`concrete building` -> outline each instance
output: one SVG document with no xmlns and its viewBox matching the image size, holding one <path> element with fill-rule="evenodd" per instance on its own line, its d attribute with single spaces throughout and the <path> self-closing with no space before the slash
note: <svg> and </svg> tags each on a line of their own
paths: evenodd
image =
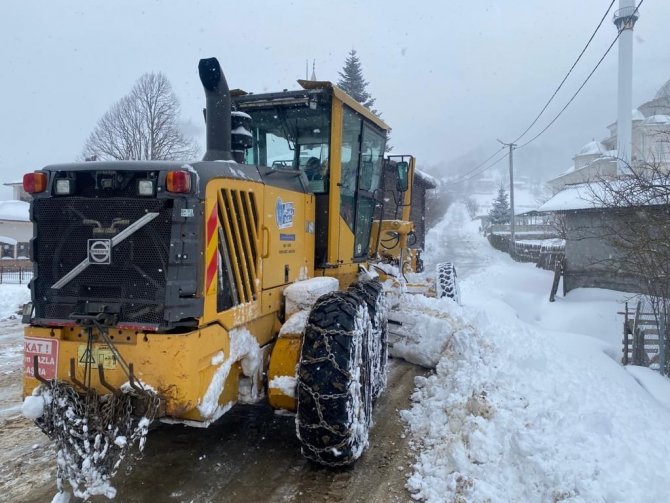
<svg viewBox="0 0 670 503">
<path fill-rule="evenodd" d="M 25 260 L 29 259 L 29 243 L 32 236 L 32 224 L 29 219 L 29 203 L 22 201 L 0 201 L 0 259 L 7 260 L 16 259 Z"/>
<path fill-rule="evenodd" d="M 637 169 L 646 164 L 659 164 L 670 170 L 670 80 L 660 88 L 655 97 L 632 110 L 632 145 L 631 168 Z M 584 145 L 574 157 L 572 167 L 547 182 L 554 195 L 567 185 L 593 181 L 603 178 L 614 178 L 617 174 L 617 121 L 607 127 L 609 135 L 600 141 L 593 140 Z"/>
</svg>

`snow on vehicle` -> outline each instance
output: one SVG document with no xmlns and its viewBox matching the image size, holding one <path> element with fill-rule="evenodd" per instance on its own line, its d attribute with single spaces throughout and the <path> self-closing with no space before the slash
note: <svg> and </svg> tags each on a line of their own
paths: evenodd
<svg viewBox="0 0 670 503">
<path fill-rule="evenodd" d="M 386 380 L 387 309 L 381 281 L 365 271 L 377 260 L 380 234 L 387 228 L 399 233 L 398 260 L 404 275 L 409 219 L 387 222 L 375 217 L 384 200 L 381 182 L 387 124 L 329 82 L 301 81 L 302 90 L 259 94 L 230 91 L 217 59 L 200 60 L 199 71 L 206 97 L 207 151 L 200 162 L 99 161 L 48 166 L 24 177 L 24 187 L 33 197 L 30 216 L 34 224 L 32 302 L 24 308 L 25 342 L 24 409 L 57 444 L 59 490 L 67 480 L 77 496 L 115 495 L 109 481 L 133 445 L 143 446 L 151 420 L 207 427 L 235 405 L 266 399 L 272 407 L 296 412 L 297 430 L 305 457 L 330 466 L 352 464 L 366 449 L 374 399 L 382 393 Z M 409 202 L 414 160 L 396 162 L 404 200 Z"/>
</svg>

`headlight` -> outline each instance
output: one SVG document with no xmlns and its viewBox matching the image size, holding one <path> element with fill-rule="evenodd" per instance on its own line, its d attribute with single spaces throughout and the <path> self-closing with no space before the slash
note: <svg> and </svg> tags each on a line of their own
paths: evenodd
<svg viewBox="0 0 670 503">
<path fill-rule="evenodd" d="M 55 193 L 58 195 L 69 195 L 72 193 L 73 183 L 72 179 L 57 179 L 55 186 Z"/>
<path fill-rule="evenodd" d="M 138 180 L 138 194 L 141 196 L 154 196 L 154 184 L 153 180 Z"/>
</svg>

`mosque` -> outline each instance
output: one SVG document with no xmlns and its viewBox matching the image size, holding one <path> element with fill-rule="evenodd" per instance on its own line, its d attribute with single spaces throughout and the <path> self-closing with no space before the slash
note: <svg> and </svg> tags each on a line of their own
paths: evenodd
<svg viewBox="0 0 670 503">
<path fill-rule="evenodd" d="M 659 90 L 653 99 L 642 104 L 632 111 L 632 151 L 631 164 L 633 168 L 645 165 L 654 164 L 666 165 L 670 169 L 670 79 Z M 594 140 L 584 145 L 574 157 L 574 163 L 569 169 L 547 182 L 554 195 L 567 185 L 592 181 L 604 177 L 608 178 L 616 176 L 617 166 L 617 122 L 608 125 L 609 136 L 599 141 Z"/>
</svg>

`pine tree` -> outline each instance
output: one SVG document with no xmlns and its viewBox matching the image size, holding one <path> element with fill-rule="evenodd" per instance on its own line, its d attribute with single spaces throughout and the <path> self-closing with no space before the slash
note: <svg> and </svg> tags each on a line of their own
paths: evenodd
<svg viewBox="0 0 670 503">
<path fill-rule="evenodd" d="M 340 79 L 337 85 L 353 98 L 380 118 L 382 114 L 373 108 L 375 100 L 367 90 L 368 82 L 364 79 L 361 64 L 355 49 L 352 49 L 346 59 L 343 69 L 339 72 Z M 393 148 L 390 144 L 390 132 L 387 130 L 386 135 L 385 152 L 390 152 Z"/>
<path fill-rule="evenodd" d="M 353 98 L 367 108 L 372 110 L 375 100 L 366 89 L 368 84 L 363 77 L 362 67 L 359 59 L 357 55 L 356 50 L 352 49 L 346 59 L 343 69 L 339 72 L 340 79 L 337 84 L 342 89 Z"/>
<path fill-rule="evenodd" d="M 501 184 L 498 191 L 498 194 L 494 200 L 492 207 L 489 213 L 490 220 L 492 224 L 506 224 L 510 222 L 510 208 L 508 200 L 508 196 L 502 184 Z"/>
</svg>

